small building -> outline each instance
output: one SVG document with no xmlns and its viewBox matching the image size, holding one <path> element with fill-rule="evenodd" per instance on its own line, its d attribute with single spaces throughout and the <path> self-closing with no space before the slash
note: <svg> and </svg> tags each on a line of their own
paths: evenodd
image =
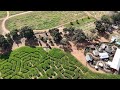
<svg viewBox="0 0 120 90">
<path fill-rule="evenodd" d="M 87 63 L 88 61 L 92 61 L 94 59 L 89 55 L 87 53 L 86 58 Z"/>
<path fill-rule="evenodd" d="M 99 51 L 97 50 L 93 50 L 93 55 L 98 56 L 99 55 Z"/>
<path fill-rule="evenodd" d="M 109 56 L 107 52 L 103 52 L 105 53 L 99 53 L 100 59 L 105 59 L 109 58 Z"/>
</svg>

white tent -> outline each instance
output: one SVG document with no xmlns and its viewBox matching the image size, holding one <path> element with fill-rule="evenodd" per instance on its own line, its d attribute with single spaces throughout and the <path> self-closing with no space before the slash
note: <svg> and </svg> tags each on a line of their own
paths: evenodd
<svg viewBox="0 0 120 90">
<path fill-rule="evenodd" d="M 120 49 L 117 48 L 117 49 L 112 62 L 110 66 L 112 68 L 117 70 L 118 71 L 119 71 L 120 65 Z"/>
<path fill-rule="evenodd" d="M 109 56 L 107 52 L 103 52 L 105 53 L 99 53 L 100 59 L 104 59 L 109 58 Z"/>
</svg>

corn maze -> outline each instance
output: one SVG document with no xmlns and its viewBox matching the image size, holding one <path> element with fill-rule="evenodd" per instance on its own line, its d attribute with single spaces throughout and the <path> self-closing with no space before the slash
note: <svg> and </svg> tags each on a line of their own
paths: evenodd
<svg viewBox="0 0 120 90">
<path fill-rule="evenodd" d="M 39 47 L 34 48 L 28 47 L 22 47 L 19 49 L 17 49 L 10 54 L 9 58 L 5 59 L 5 56 L 1 56 L 0 63 L 0 78 L 3 79 L 84 79 L 89 78 L 87 79 L 96 78 L 120 78 L 120 76 L 111 75 L 107 75 L 101 74 L 94 73 L 90 71 L 80 63 L 71 55 L 68 53 L 63 52 L 62 50 L 56 49 L 52 49 L 48 52 L 44 51 L 44 49 Z"/>
</svg>

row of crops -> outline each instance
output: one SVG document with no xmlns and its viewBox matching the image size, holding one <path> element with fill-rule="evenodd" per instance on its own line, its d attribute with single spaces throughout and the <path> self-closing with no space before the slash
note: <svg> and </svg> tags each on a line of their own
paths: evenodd
<svg viewBox="0 0 120 90">
<path fill-rule="evenodd" d="M 63 52 L 62 50 L 56 49 L 55 48 L 50 50 L 49 52 L 44 51 L 44 49 L 40 47 L 33 48 L 29 47 L 22 47 L 14 51 L 10 54 L 9 58 L 5 59 L 4 57 L 6 56 L 2 56 L 0 60 L 0 74 L 1 72 L 0 78 L 7 79 L 43 79 L 81 79 L 102 78 L 120 78 L 120 76 L 117 75 L 101 74 L 94 73 L 90 71 L 75 59 L 71 54 Z"/>
</svg>

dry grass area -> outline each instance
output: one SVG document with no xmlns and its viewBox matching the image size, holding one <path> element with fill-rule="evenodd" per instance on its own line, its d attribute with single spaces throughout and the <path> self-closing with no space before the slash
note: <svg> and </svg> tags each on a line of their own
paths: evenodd
<svg viewBox="0 0 120 90">
<path fill-rule="evenodd" d="M 10 16 L 13 15 L 25 12 L 26 11 L 9 11 Z"/>
<path fill-rule="evenodd" d="M 87 15 L 82 11 L 35 11 L 33 12 L 32 12 L 28 14 L 18 16 L 11 18 L 6 22 L 6 26 L 9 30 L 18 29 L 22 27 L 27 25 L 33 27 L 31 28 L 36 29 L 40 30 L 43 29 L 48 29 L 62 24 L 78 19 L 83 17 L 87 17 Z"/>
<path fill-rule="evenodd" d="M 5 11 L 0 11 L 0 19 L 5 17 L 7 14 L 7 12 Z"/>
</svg>

